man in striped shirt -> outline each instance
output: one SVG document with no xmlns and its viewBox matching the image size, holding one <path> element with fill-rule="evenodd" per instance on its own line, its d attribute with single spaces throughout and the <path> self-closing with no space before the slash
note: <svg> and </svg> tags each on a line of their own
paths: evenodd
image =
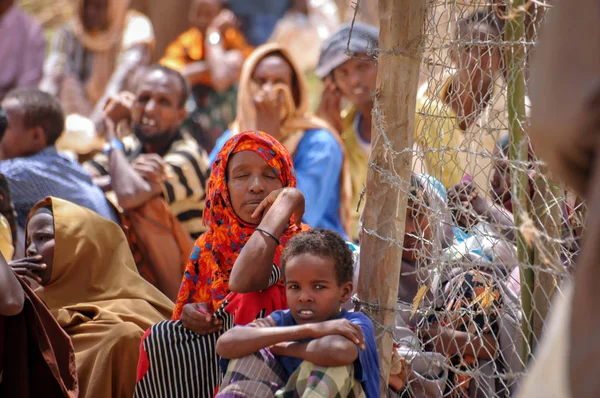
<svg viewBox="0 0 600 398">
<path fill-rule="evenodd" d="M 166 200 L 174 214 L 195 240 L 205 229 L 202 223 L 206 185 L 209 169 L 206 153 L 193 138 L 178 128 L 186 114 L 184 105 L 189 95 L 189 87 L 184 77 L 172 69 L 159 65 L 153 65 L 141 76 L 135 94 L 122 93 L 108 101 L 104 111 L 104 122 L 109 143 L 105 151 L 86 163 L 86 168 L 94 175 L 94 180 L 105 192 L 112 191 L 119 207 L 124 210 L 135 209 L 160 194 Z"/>
</svg>

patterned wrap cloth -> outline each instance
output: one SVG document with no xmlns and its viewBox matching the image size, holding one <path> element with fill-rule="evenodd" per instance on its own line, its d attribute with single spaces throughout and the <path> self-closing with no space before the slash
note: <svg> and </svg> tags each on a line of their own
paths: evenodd
<svg viewBox="0 0 600 398">
<path fill-rule="evenodd" d="M 204 223 L 209 228 L 207 232 L 198 238 L 186 268 L 172 319 L 179 320 L 184 304 L 199 302 L 207 303 L 210 312 L 214 312 L 228 299 L 227 313 L 236 314 L 235 324 L 245 324 L 253 321 L 262 310 L 268 314 L 275 310 L 287 308 L 284 287 L 282 281 L 261 292 L 228 295 L 230 292 L 228 284 L 232 268 L 240 252 L 254 231 L 256 226 L 242 221 L 235 213 L 231 203 L 227 186 L 227 163 L 233 154 L 244 151 L 253 151 L 263 158 L 273 169 L 284 187 L 296 187 L 296 179 L 292 159 L 284 146 L 267 134 L 257 131 L 248 131 L 230 138 L 222 149 L 212 167 L 212 173 L 208 183 Z M 281 253 L 287 242 L 297 233 L 309 229 L 305 224 L 300 228 L 291 222 L 282 235 L 274 259 L 275 265 L 279 268 Z"/>
<path fill-rule="evenodd" d="M 258 352 L 248 356 L 232 360 L 229 364 L 219 392 L 215 398 L 235 398 L 239 397 L 256 398 L 270 397 L 279 398 L 305 397 L 358 398 L 366 398 L 366 394 L 361 385 L 354 377 L 354 367 L 351 365 L 335 367 L 322 367 L 304 360 L 292 375 L 287 375 L 284 369 L 269 349 L 263 349 Z"/>
</svg>

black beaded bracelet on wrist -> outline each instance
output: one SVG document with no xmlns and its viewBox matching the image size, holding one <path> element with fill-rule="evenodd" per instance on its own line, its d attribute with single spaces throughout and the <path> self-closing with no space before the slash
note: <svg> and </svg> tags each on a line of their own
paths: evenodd
<svg viewBox="0 0 600 398">
<path fill-rule="evenodd" d="M 280 243 L 280 242 L 278 238 L 277 238 L 271 233 L 263 229 L 257 227 L 256 226 L 255 231 L 259 231 L 267 235 L 273 239 L 277 244 L 279 247 Z"/>
</svg>

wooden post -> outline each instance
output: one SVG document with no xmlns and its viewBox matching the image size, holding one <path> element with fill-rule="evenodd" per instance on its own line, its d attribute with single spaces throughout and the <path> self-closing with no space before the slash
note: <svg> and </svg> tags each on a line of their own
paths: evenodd
<svg viewBox="0 0 600 398">
<path fill-rule="evenodd" d="M 524 69 L 526 61 L 525 49 L 522 43 L 525 37 L 525 16 L 524 12 L 519 12 L 507 21 L 505 31 L 505 40 L 512 44 L 507 49 L 507 100 L 510 144 L 509 149 L 509 160 L 519 162 L 526 162 L 529 158 L 529 146 L 523 128 L 526 116 L 525 111 L 525 80 Z M 517 246 L 518 258 L 521 270 L 522 331 L 523 335 L 522 360 L 526 365 L 531 355 L 533 344 L 533 296 L 535 280 L 535 274 L 532 267 L 533 251 L 526 241 L 525 237 L 520 231 L 517 235 Z M 530 211 L 529 184 L 529 173 L 520 166 L 510 168 L 513 206 L 516 227 L 520 227 Z M 525 0 L 514 0 L 511 5 L 516 9 L 524 5 Z"/>
<path fill-rule="evenodd" d="M 380 29 L 380 44 L 375 105 L 373 113 L 372 149 L 367 180 L 366 201 L 363 216 L 363 231 L 360 260 L 361 265 L 358 287 L 358 298 L 367 304 L 362 307 L 363 311 L 369 313 L 375 322 L 375 331 L 380 358 L 382 397 L 387 390 L 392 351 L 392 337 L 389 329 L 395 322 L 395 314 L 391 309 L 397 308 L 397 295 L 400 272 L 407 200 L 406 190 L 410 177 L 412 154 L 408 152 L 395 156 L 388 151 L 387 144 L 396 152 L 413 146 L 414 123 L 420 64 L 420 47 L 425 14 L 425 0 L 379 0 Z M 398 189 L 402 183 L 405 189 Z"/>
</svg>

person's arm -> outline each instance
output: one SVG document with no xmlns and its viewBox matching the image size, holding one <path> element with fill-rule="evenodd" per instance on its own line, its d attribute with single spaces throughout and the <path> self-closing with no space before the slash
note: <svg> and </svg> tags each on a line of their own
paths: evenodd
<svg viewBox="0 0 600 398">
<path fill-rule="evenodd" d="M 305 197 L 305 202 L 311 204 L 306 210 L 303 219 L 305 223 L 314 227 L 319 225 L 324 216 L 329 204 L 332 195 L 340 194 L 341 173 L 343 162 L 343 153 L 341 148 L 328 131 L 322 129 L 317 132 L 309 132 L 310 136 L 302 139 L 294 158 L 298 187 Z M 311 141 L 306 143 L 302 142 L 307 138 Z M 332 183 L 338 181 L 337 185 Z"/>
<path fill-rule="evenodd" d="M 205 39 L 206 57 L 206 61 L 210 69 L 212 86 L 215 91 L 220 92 L 224 91 L 237 82 L 243 61 L 243 56 L 240 50 L 231 50 L 227 51 L 224 45 L 225 34 L 228 28 L 235 26 L 236 22 L 236 17 L 230 10 L 224 9 L 213 21 L 207 30 Z"/>
<path fill-rule="evenodd" d="M 128 160 L 123 149 L 115 147 L 113 147 L 109 156 L 109 167 L 111 175 L 111 186 L 117 198 L 120 207 L 125 210 L 134 209 L 144 204 L 153 198 L 162 194 L 162 187 L 160 183 L 155 181 L 147 181 L 137 172 L 134 169 Z M 108 131 L 113 130 L 109 126 Z"/>
<path fill-rule="evenodd" d="M 24 291 L 17 278 L 2 255 L 0 253 L 0 315 L 7 316 L 13 316 L 18 314 L 22 311 L 24 304 Z"/>
<path fill-rule="evenodd" d="M 499 349 L 498 344 L 493 335 L 489 333 L 482 333 L 477 335 L 467 332 L 457 331 L 450 328 L 442 327 L 433 328 L 434 332 L 427 332 L 431 338 L 436 352 L 442 353 L 449 357 L 454 355 L 467 356 L 472 356 L 479 359 L 486 360 L 492 360 L 496 358 Z"/>
<path fill-rule="evenodd" d="M 130 164 L 123 147 L 116 139 L 116 124 L 130 118 L 130 110 L 134 95 L 124 92 L 111 98 L 104 110 L 104 123 L 106 127 L 106 136 L 111 146 L 108 162 L 108 171 L 110 175 L 110 184 L 117 198 L 119 206 L 125 210 L 137 208 L 156 196 L 161 195 L 163 191 L 160 181 L 164 176 L 164 162 L 157 154 L 140 155 L 136 161 L 141 164 L 141 168 L 146 171 L 145 175 L 139 172 L 140 167 Z"/>
<path fill-rule="evenodd" d="M 279 343 L 271 348 L 272 354 L 280 356 L 289 356 L 299 358 L 312 363 L 318 366 L 331 367 L 343 366 L 351 364 L 358 358 L 358 349 L 356 345 L 345 337 L 332 335 L 302 343 L 300 342 Z"/>
<path fill-rule="evenodd" d="M 229 288 L 232 292 L 243 293 L 259 291 L 268 288 L 274 257 L 278 244 L 271 236 L 256 229 L 246 244 L 234 264 L 229 281 Z M 295 188 L 284 188 L 273 192 L 259 205 L 254 214 L 258 220 L 264 211 L 264 215 L 257 228 L 267 231 L 278 239 L 287 227 L 293 214 L 294 220 L 299 225 L 303 214 L 305 201 L 301 192 Z"/>
<path fill-rule="evenodd" d="M 358 358 L 358 345 L 364 350 L 364 339 L 361 328 L 346 319 L 338 319 L 330 321 L 293 326 L 273 327 L 238 327 L 231 329 L 218 339 L 217 346 L 217 353 L 224 358 L 233 359 L 246 356 L 265 348 L 270 347 L 273 354 L 281 356 L 291 356 L 303 359 L 320 366 L 340 366 L 350 364 Z M 293 341 L 305 339 L 315 339 L 309 342 L 299 343 Z"/>
<path fill-rule="evenodd" d="M 485 221 L 489 223 L 502 235 L 511 241 L 514 240 L 514 222 L 513 215 L 503 208 L 495 204 L 490 200 L 477 193 L 478 189 L 473 182 L 467 182 L 463 181 L 450 188 L 447 195 L 449 205 L 459 209 L 458 211 L 468 211 L 469 204 L 475 213 Z"/>
</svg>

